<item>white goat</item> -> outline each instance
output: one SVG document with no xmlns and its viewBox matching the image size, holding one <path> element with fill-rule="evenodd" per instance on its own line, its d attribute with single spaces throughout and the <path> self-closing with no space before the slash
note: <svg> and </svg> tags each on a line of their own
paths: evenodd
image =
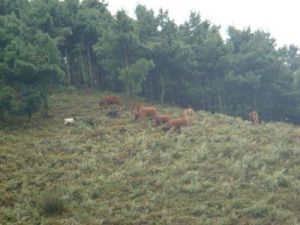
<svg viewBox="0 0 300 225">
<path fill-rule="evenodd" d="M 64 122 L 65 127 L 66 125 L 70 125 L 74 124 L 75 120 L 75 118 L 66 118 L 65 117 Z"/>
</svg>

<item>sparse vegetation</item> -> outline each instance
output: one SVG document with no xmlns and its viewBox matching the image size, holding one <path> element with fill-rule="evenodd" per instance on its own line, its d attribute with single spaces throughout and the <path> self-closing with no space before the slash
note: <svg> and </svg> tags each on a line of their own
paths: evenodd
<svg viewBox="0 0 300 225">
<path fill-rule="evenodd" d="M 136 122 L 128 110 L 124 110 L 117 119 L 107 117 L 105 107 L 101 108 L 96 104 L 104 93 L 92 93 L 88 95 L 77 90 L 70 93 L 60 93 L 49 97 L 51 107 L 50 114 L 54 116 L 46 120 L 38 115 L 34 115 L 31 122 L 23 122 L 16 125 L 1 124 L 0 137 L 0 220 L 0 224 L 162 224 L 298 224 L 300 219 L 300 153 L 299 146 L 300 127 L 282 123 L 269 123 L 253 126 L 250 122 L 219 114 L 211 114 L 204 111 L 196 112 L 194 124 L 177 132 L 166 133 L 155 127 L 146 119 Z M 155 104 L 161 113 L 167 113 L 174 117 L 180 115 L 182 109 L 170 107 L 162 107 Z M 63 118 L 76 115 L 79 119 L 74 126 L 64 127 Z M 140 100 L 122 98 L 127 102 Z"/>
</svg>

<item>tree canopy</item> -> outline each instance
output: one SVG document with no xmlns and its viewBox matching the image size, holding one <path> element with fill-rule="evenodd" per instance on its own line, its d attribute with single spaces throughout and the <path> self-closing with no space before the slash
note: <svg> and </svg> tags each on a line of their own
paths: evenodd
<svg viewBox="0 0 300 225">
<path fill-rule="evenodd" d="M 142 5 L 137 5 L 135 12 L 136 18 L 131 18 L 123 9 L 114 15 L 108 10 L 106 2 L 95 0 L 46 0 L 22 0 L 18 1 L 2 0 L 0 4 L 0 113 L 1 119 L 10 114 L 20 115 L 24 114 L 30 116 L 41 109 L 47 113 L 48 105 L 47 97 L 49 90 L 57 84 L 72 85 L 79 87 L 125 92 L 130 95 L 138 95 L 163 103 L 168 103 L 245 117 L 250 110 L 257 110 L 264 120 L 289 120 L 293 122 L 300 122 L 300 104 L 299 100 L 300 80 L 300 49 L 294 45 L 277 48 L 275 39 L 268 32 L 247 28 L 240 30 L 234 27 L 228 27 L 228 37 L 225 41 L 220 34 L 219 27 L 204 19 L 196 12 L 191 12 L 189 19 L 179 26 L 169 16 L 169 12 L 161 9 L 156 13 Z"/>
</svg>

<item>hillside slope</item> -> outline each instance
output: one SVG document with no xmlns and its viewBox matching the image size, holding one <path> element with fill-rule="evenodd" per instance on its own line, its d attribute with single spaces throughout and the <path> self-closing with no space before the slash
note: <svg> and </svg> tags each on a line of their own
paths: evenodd
<svg viewBox="0 0 300 225">
<path fill-rule="evenodd" d="M 119 118 L 114 119 L 106 117 L 106 111 L 97 105 L 97 100 L 105 93 L 95 93 L 88 95 L 82 92 L 62 93 L 51 96 L 52 118 L 45 120 L 36 115 L 31 124 L 21 124 L 16 128 L 1 128 L 0 133 L 0 224 L 75 224 L 93 225 L 104 224 L 251 224 L 300 224 L 300 128 L 282 123 L 262 124 L 255 126 L 238 118 L 198 111 L 194 123 L 180 132 L 166 133 L 152 126 L 149 120 L 135 122 L 126 108 Z M 63 117 L 79 116 L 80 120 L 73 126 L 67 127 L 63 126 Z M 158 106 L 161 112 L 165 112 L 175 116 L 180 114 L 182 109 Z M 127 103 L 134 100 L 126 99 Z"/>
</svg>

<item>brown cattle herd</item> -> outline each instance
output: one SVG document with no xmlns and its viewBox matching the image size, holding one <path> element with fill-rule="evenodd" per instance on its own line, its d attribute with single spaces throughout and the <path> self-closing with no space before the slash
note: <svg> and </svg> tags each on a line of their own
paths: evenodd
<svg viewBox="0 0 300 225">
<path fill-rule="evenodd" d="M 194 109 L 190 108 L 184 109 L 179 118 L 173 118 L 169 115 L 160 115 L 158 110 L 156 107 L 150 106 L 145 107 L 143 103 L 135 103 L 131 105 L 131 113 L 133 114 L 135 121 L 140 120 L 144 118 L 151 118 L 153 121 L 153 125 L 156 127 L 160 125 L 162 126 L 162 130 L 167 131 L 173 131 L 181 128 L 190 125 L 195 115 Z M 107 116 L 112 117 L 117 117 L 119 112 L 122 110 L 121 103 L 121 97 L 113 95 L 111 96 L 104 96 L 99 102 L 99 106 L 105 106 L 109 110 L 111 106 L 115 105 L 119 106 L 117 110 L 108 111 Z M 254 125 L 258 124 L 258 115 L 256 111 L 250 111 L 249 114 L 249 119 Z M 70 118 L 65 118 L 65 126 L 68 122 L 68 124 L 74 123 L 74 119 Z"/>
</svg>

